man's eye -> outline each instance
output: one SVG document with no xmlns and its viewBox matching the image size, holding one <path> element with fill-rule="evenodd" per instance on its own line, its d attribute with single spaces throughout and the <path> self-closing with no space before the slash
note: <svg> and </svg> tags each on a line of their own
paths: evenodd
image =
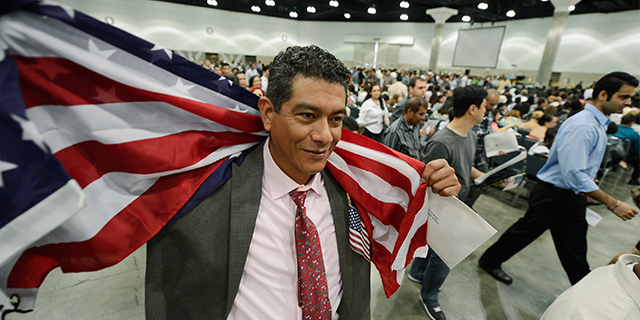
<svg viewBox="0 0 640 320">
<path fill-rule="evenodd" d="M 343 120 L 343 117 L 334 117 L 332 120 L 334 123 L 341 124 Z"/>
<path fill-rule="evenodd" d="M 315 116 L 311 113 L 302 113 L 302 115 L 301 113 L 302 117 L 309 119 L 315 118 L 313 117 Z"/>
</svg>

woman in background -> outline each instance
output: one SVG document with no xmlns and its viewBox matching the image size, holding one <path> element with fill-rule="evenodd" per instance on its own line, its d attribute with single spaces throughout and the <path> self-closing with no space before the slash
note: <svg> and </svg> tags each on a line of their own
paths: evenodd
<svg viewBox="0 0 640 320">
<path fill-rule="evenodd" d="M 357 121 L 360 126 L 365 128 L 363 135 L 373 139 L 379 142 L 381 141 L 384 125 L 389 125 L 389 114 L 384 101 L 381 97 L 381 89 L 379 85 L 376 84 L 371 87 L 371 90 L 360 108 L 360 112 Z"/>
</svg>

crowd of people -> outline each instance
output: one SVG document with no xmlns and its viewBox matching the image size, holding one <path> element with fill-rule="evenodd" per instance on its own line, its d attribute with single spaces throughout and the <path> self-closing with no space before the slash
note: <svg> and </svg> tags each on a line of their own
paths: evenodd
<svg viewBox="0 0 640 320">
<path fill-rule="evenodd" d="M 471 207 L 482 192 L 482 188 L 473 184 L 473 180 L 485 174 L 490 168 L 484 145 L 484 137 L 491 133 L 514 130 L 532 143 L 528 153 L 548 159 L 538 174 L 539 182 L 530 193 L 528 212 L 504 233 L 482 256 L 478 264 L 493 277 L 507 285 L 514 281 L 500 266 L 546 230 L 551 230 L 560 260 L 572 284 L 576 284 L 588 274 L 585 212 L 587 200 L 603 204 L 623 221 L 633 218 L 638 210 L 606 194 L 597 185 L 603 166 L 634 167 L 629 186 L 638 186 L 639 164 L 640 128 L 634 125 L 640 118 L 637 87 L 639 81 L 626 73 L 611 73 L 588 87 L 562 88 L 523 86 L 501 77 L 476 77 L 403 71 L 352 69 L 353 79 L 350 90 L 351 113 L 360 127 L 353 128 L 399 152 L 425 162 L 444 158 L 454 169 L 461 186 L 459 198 Z M 446 319 L 438 300 L 438 292 L 450 270 L 434 251 L 430 251 L 425 258 L 415 258 L 408 278 L 423 285 L 419 297 L 430 319 Z M 623 112 L 618 126 L 607 117 Z M 616 149 L 611 141 L 618 142 L 619 154 L 606 155 Z M 555 306 L 548 314 L 567 310 Z M 429 126 L 433 119 L 439 122 L 437 126 Z"/>
<path fill-rule="evenodd" d="M 512 130 L 532 141 L 529 153 L 547 158 L 546 163 L 537 174 L 539 181 L 529 195 L 529 207 L 525 215 L 504 232 L 498 241 L 485 251 L 477 264 L 493 277 L 508 285 L 514 280 L 501 268 L 503 264 L 547 230 L 551 232 L 560 261 L 572 285 L 579 283 L 591 272 L 587 260 L 587 226 L 585 215 L 587 200 L 603 204 L 622 220 L 632 219 L 637 213 L 637 209 L 612 197 L 599 188 L 598 183 L 603 167 L 621 168 L 634 167 L 629 185 L 638 186 L 640 142 L 639 128 L 640 116 L 636 78 L 622 72 L 608 74 L 587 88 L 583 88 L 581 83 L 572 88 L 527 86 L 512 82 L 508 77 L 490 76 L 486 77 L 405 70 L 351 68 L 347 88 L 345 116 L 341 123 L 344 128 L 364 135 L 410 157 L 427 163 L 443 159 L 453 169 L 460 185 L 459 198 L 471 207 L 485 189 L 474 184 L 474 180 L 489 171 L 491 160 L 486 154 L 484 139 L 489 134 Z M 430 318 L 436 320 L 447 319 L 438 300 L 438 293 L 450 270 L 435 252 L 430 250 L 425 258 L 415 258 L 408 274 L 409 279 L 422 284 L 419 298 Z M 261 97 L 265 96 L 269 82 L 269 66 L 251 62 L 246 69 L 233 63 L 210 64 L 205 61 L 202 65 Z M 575 295 L 576 289 L 560 297 L 544 316 L 549 319 L 555 314 L 570 314 L 573 307 L 565 301 L 569 295 Z M 632 277 L 640 276 L 639 258 L 626 257 L 624 269 L 609 269 L 618 274 L 628 266 Z M 617 124 L 608 118 L 622 112 Z M 308 92 L 313 98 L 315 90 L 324 90 L 321 85 Z M 619 296 L 627 284 L 615 288 Z M 612 277 L 599 270 L 599 277 Z M 583 285 L 593 290 L 596 285 Z"/>
</svg>

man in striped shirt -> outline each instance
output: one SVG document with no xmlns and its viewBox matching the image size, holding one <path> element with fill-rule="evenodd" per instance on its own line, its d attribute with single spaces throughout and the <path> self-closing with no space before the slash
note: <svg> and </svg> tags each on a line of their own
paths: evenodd
<svg viewBox="0 0 640 320">
<path fill-rule="evenodd" d="M 395 150 L 413 158 L 418 159 L 420 150 L 420 130 L 419 125 L 421 121 L 425 119 L 425 115 L 427 111 L 428 105 L 427 101 L 421 97 L 413 97 L 407 101 L 404 109 L 405 111 L 403 117 L 399 118 L 388 127 L 383 138 L 383 144 Z"/>
</svg>

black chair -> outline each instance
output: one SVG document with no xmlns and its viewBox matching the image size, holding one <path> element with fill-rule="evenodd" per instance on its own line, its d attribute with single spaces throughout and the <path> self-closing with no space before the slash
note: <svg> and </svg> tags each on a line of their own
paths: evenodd
<svg viewBox="0 0 640 320">
<path fill-rule="evenodd" d="M 531 185 L 532 188 L 539 180 L 537 176 L 538 171 L 545 165 L 547 159 L 538 156 L 532 155 L 528 155 L 526 160 L 525 175 L 524 179 L 518 187 L 514 196 L 511 202 L 511 206 L 514 206 L 521 193 L 523 188 L 527 185 Z"/>
</svg>

